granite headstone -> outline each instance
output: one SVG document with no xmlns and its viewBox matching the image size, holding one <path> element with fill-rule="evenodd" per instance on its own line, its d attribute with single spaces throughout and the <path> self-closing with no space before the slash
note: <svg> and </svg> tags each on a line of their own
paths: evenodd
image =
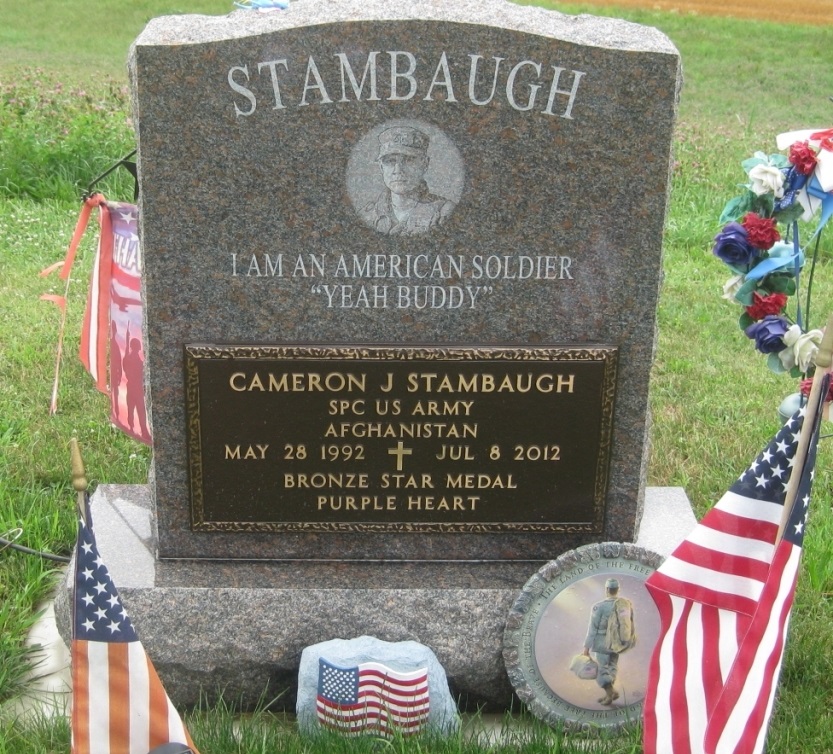
<svg viewBox="0 0 833 754">
<path fill-rule="evenodd" d="M 644 499 L 649 377 L 653 357 L 672 137 L 680 79 L 679 54 L 658 30 L 613 19 L 566 15 L 496 0 L 433 3 L 384 0 L 300 0 L 277 12 L 235 11 L 226 17 L 174 16 L 151 20 L 132 48 L 130 62 L 138 146 L 148 402 L 154 440 L 154 465 L 148 490 L 101 489 L 98 507 L 135 511 L 143 530 L 114 549 L 149 553 L 152 568 L 121 594 L 173 699 L 196 703 L 200 686 L 224 685 L 235 698 L 293 686 L 302 647 L 346 635 L 419 641 L 436 651 L 456 698 L 506 706 L 512 694 L 501 660 L 502 627 L 517 592 L 541 564 L 584 542 L 635 539 Z"/>
<path fill-rule="evenodd" d="M 653 357 L 672 134 L 679 81 L 679 54 L 661 32 L 617 20 L 567 16 L 497 0 L 427 3 L 301 0 L 271 15 L 240 11 L 224 18 L 170 17 L 152 20 L 133 46 L 131 61 L 138 144 L 149 404 L 154 438 L 154 494 L 160 557 L 243 559 L 540 560 L 586 541 L 633 539 L 644 495 L 649 375 Z"/>
</svg>

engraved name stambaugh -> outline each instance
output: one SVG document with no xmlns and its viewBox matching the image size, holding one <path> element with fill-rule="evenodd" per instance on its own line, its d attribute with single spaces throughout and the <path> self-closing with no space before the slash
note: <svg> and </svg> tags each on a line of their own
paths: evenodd
<svg viewBox="0 0 833 754">
<path fill-rule="evenodd" d="M 498 56 L 486 58 L 478 54 L 449 55 L 444 50 L 436 62 L 419 60 L 413 52 L 403 50 L 369 51 L 363 63 L 353 54 L 353 64 L 343 51 L 317 61 L 310 54 L 305 62 L 285 57 L 231 66 L 227 74 L 228 85 L 233 92 L 233 108 L 238 117 L 251 117 L 265 100 L 272 110 L 337 103 L 423 100 L 486 106 L 497 97 L 504 99 L 514 110 L 572 119 L 572 112 L 584 72 L 528 59 L 514 61 Z"/>
</svg>

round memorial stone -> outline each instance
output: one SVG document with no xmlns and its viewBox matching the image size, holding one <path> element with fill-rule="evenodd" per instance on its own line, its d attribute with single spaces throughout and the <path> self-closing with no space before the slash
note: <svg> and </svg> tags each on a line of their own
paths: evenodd
<svg viewBox="0 0 833 754">
<path fill-rule="evenodd" d="M 651 655 L 660 633 L 659 613 L 644 583 L 663 560 L 662 556 L 632 544 L 608 542 L 588 545 L 567 552 L 544 566 L 528 580 L 510 611 L 504 634 L 504 658 L 509 678 L 518 696 L 533 714 L 550 725 L 582 729 L 618 728 L 641 721 Z"/>
</svg>

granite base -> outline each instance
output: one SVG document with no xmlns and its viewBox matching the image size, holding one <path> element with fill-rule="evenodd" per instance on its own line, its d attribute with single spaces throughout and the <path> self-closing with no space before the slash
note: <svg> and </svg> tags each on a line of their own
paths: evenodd
<svg viewBox="0 0 833 754">
<path fill-rule="evenodd" d="M 294 709 L 301 652 L 306 646 L 331 639 L 370 635 L 391 642 L 413 640 L 431 647 L 446 671 L 452 693 L 462 707 L 509 708 L 513 695 L 501 654 L 506 615 L 525 583 L 543 562 L 376 562 L 156 560 L 149 488 L 145 486 L 101 485 L 90 501 L 99 549 L 145 647 L 175 705 L 192 707 L 202 700 L 215 701 L 221 692 L 225 700 L 249 709 L 261 699 L 277 699 L 276 708 Z M 637 545 L 667 555 L 697 523 L 682 488 L 647 488 Z M 71 584 L 67 581 L 55 599 L 58 628 L 65 639 L 69 637 Z"/>
</svg>

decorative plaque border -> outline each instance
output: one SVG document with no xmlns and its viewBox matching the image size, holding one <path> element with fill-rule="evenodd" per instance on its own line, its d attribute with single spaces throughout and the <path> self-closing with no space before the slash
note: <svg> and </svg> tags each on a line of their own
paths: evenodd
<svg viewBox="0 0 833 754">
<path fill-rule="evenodd" d="M 189 478 L 192 530 L 206 532 L 286 532 L 441 533 L 601 533 L 603 529 L 607 486 L 611 454 L 613 420 L 618 362 L 618 347 L 609 345 L 516 347 L 510 346 L 378 346 L 185 344 L 184 348 L 185 390 Z M 317 360 L 366 361 L 401 361 L 470 362 L 479 361 L 598 362 L 603 365 L 601 405 L 601 422 L 593 504 L 593 520 L 588 523 L 554 522 L 474 522 L 470 523 L 412 522 L 337 522 L 211 521 L 205 515 L 203 484 L 204 461 L 202 447 L 199 362 L 207 359 L 223 359 L 291 361 Z"/>
</svg>

